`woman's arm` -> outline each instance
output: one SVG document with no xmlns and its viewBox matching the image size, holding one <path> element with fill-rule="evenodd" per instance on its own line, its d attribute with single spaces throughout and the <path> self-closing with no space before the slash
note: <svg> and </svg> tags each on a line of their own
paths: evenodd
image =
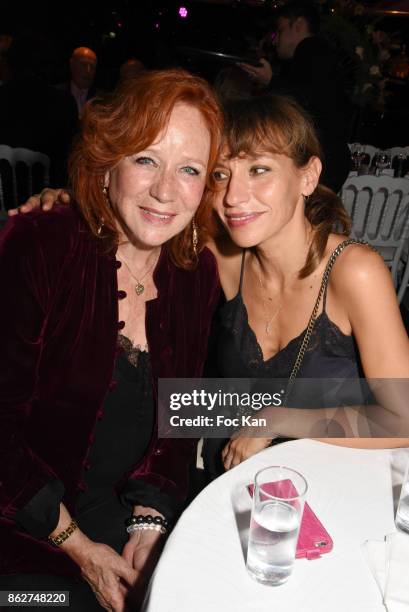
<svg viewBox="0 0 409 612">
<path fill-rule="evenodd" d="M 331 288 L 335 299 L 339 300 L 347 313 L 358 348 L 366 379 L 386 379 L 409 378 L 409 340 L 401 316 L 390 272 L 381 257 L 375 251 L 359 246 L 354 246 L 346 249 L 333 271 L 333 281 Z"/>
<path fill-rule="evenodd" d="M 0 386 L 0 513 L 11 519 L 22 508 L 51 480 L 59 478 L 53 470 L 27 443 L 26 433 L 36 394 L 38 372 L 43 345 L 43 331 L 50 304 L 50 293 L 51 273 L 45 262 L 43 247 L 33 224 L 29 219 L 10 219 L 0 236 L 0 284 L 2 288 L 2 298 L 0 302 Z"/>
<path fill-rule="evenodd" d="M 46 257 L 47 246 L 45 236 L 56 227 L 48 224 L 45 232 L 40 231 L 36 217 L 16 218 L 10 219 L 0 236 L 0 283 L 3 288 L 0 304 L 0 347 L 0 514 L 16 521 L 25 514 L 26 520 L 30 518 L 30 505 L 42 505 L 39 496 L 52 482 L 58 481 L 58 476 L 44 458 L 39 456 L 29 443 L 29 434 L 39 397 L 38 385 L 43 346 L 46 341 L 46 328 L 47 318 L 53 303 L 54 291 L 68 249 L 61 245 L 61 254 L 49 261 Z M 107 546 L 92 542 L 77 528 L 61 547 L 80 567 L 84 577 L 90 583 L 100 600 L 107 609 L 124 610 L 124 591 L 127 583 L 132 585 L 137 575 L 121 556 Z M 64 505 L 60 504 L 56 519 L 58 523 L 51 535 L 56 536 L 67 528 L 72 519 Z M 38 516 L 44 515 L 36 526 L 39 530 L 45 531 L 48 513 L 37 507 L 38 512 L 31 523 L 38 523 Z M 51 431 L 53 426 L 58 427 L 58 415 L 54 415 L 54 420 L 49 425 Z M 124 581 L 123 586 L 118 587 L 118 577 Z M 57 443 L 50 433 L 50 444 Z M 55 499 L 62 499 L 58 491 Z M 112 585 L 115 576 L 115 589 Z M 41 537 L 48 535 L 47 530 Z"/>
<path fill-rule="evenodd" d="M 164 535 L 160 532 L 153 530 L 142 530 L 129 533 L 129 539 L 122 552 L 122 556 L 136 573 L 136 579 L 133 585 L 133 591 L 132 595 L 133 603 L 139 608 L 142 602 L 146 588 L 158 560 L 164 544 Z M 134 515 L 147 515 L 165 517 L 153 507 L 149 507 L 137 505 L 133 509 Z"/>
<path fill-rule="evenodd" d="M 104 544 L 96 543 L 89 539 L 78 527 L 59 547 L 79 566 L 82 576 L 88 583 L 92 589 L 98 601 L 104 609 L 119 612 L 124 612 L 126 608 L 125 601 L 129 591 L 129 587 L 133 587 L 138 577 L 138 573 L 133 568 L 128 561 L 119 555 L 110 547 Z M 71 522 L 71 517 L 66 507 L 61 503 L 59 520 L 57 528 L 49 535 L 54 538 L 67 529 Z"/>
</svg>

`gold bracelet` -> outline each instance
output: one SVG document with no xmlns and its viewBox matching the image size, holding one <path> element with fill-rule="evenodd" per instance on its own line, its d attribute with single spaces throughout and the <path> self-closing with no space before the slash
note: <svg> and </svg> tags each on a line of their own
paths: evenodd
<svg viewBox="0 0 409 612">
<path fill-rule="evenodd" d="M 62 531 L 55 537 L 49 536 L 48 539 L 51 543 L 57 547 L 61 546 L 61 544 L 67 540 L 78 527 L 78 525 L 74 519 L 72 519 L 69 525 L 66 529 Z"/>
</svg>

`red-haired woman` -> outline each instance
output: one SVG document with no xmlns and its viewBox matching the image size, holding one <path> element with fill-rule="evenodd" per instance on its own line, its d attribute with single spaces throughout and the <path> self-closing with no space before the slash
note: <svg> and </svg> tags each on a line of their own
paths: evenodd
<svg viewBox="0 0 409 612">
<path fill-rule="evenodd" d="M 141 586 L 153 565 L 160 539 L 184 500 L 188 467 L 194 445 L 190 440 L 158 440 L 155 433 L 157 378 L 201 376 L 212 313 L 219 293 L 215 259 L 200 243 L 196 229 L 207 212 L 201 201 L 210 167 L 214 164 L 219 143 L 221 116 L 213 94 L 205 82 L 180 70 L 145 73 L 106 99 L 95 99 L 86 106 L 82 131 L 71 158 L 70 175 L 76 206 L 58 206 L 48 215 L 37 213 L 11 218 L 0 237 L 0 274 L 5 293 L 1 301 L 0 362 L 0 590 L 70 590 L 71 606 L 75 611 L 96 609 L 123 610 L 132 586 Z"/>
</svg>

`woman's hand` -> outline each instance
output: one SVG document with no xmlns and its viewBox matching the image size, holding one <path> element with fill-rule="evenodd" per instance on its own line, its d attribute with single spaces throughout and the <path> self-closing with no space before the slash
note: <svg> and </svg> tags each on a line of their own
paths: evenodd
<svg viewBox="0 0 409 612">
<path fill-rule="evenodd" d="M 125 612 L 127 595 L 137 580 L 138 574 L 127 562 L 124 558 L 107 545 L 93 542 L 77 529 L 60 547 L 80 567 L 82 576 L 90 585 L 98 601 L 103 608 L 115 612 Z"/>
<path fill-rule="evenodd" d="M 137 607 L 141 604 L 144 596 L 146 587 L 156 565 L 162 549 L 163 539 L 163 535 L 159 532 L 155 530 L 139 530 L 130 533 L 129 539 L 122 552 L 122 556 L 136 573 L 137 577 L 134 586 L 131 597 L 133 605 Z M 134 506 L 134 515 L 151 515 L 163 517 L 156 509 L 142 506 Z"/>
<path fill-rule="evenodd" d="M 55 203 L 60 202 L 58 203 L 71 204 L 71 199 L 70 194 L 64 189 L 56 189 L 46 188 L 41 191 L 41 193 L 32 195 L 25 203 L 17 208 L 7 210 L 9 216 L 14 216 L 20 213 L 27 213 L 37 208 L 41 208 L 45 211 L 51 210 Z"/>
<path fill-rule="evenodd" d="M 160 555 L 163 537 L 160 532 L 147 530 L 142 530 L 131 533 L 129 539 L 122 552 L 122 557 L 134 571 L 136 576 L 133 586 L 130 598 L 134 607 L 138 608 L 142 602 L 145 594 L 146 587 L 154 570 Z"/>
<path fill-rule="evenodd" d="M 258 452 L 266 448 L 270 445 L 272 438 L 247 437 L 243 435 L 238 435 L 238 436 L 231 438 L 222 451 L 222 458 L 225 469 L 228 470 L 234 467 Z"/>
</svg>

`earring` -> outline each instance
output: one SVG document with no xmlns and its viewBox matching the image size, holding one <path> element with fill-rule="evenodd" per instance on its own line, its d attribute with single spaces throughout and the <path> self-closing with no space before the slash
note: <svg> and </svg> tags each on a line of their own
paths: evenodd
<svg viewBox="0 0 409 612">
<path fill-rule="evenodd" d="M 198 234 L 198 231 L 196 223 L 193 217 L 192 222 L 192 243 L 193 251 L 196 258 L 197 256 Z"/>
<path fill-rule="evenodd" d="M 97 230 L 97 234 L 100 236 L 104 226 L 104 221 L 103 217 L 101 217 Z"/>
<path fill-rule="evenodd" d="M 101 235 L 104 225 L 104 219 L 105 218 L 101 217 L 97 230 L 97 234 L 100 235 Z M 102 187 L 102 192 L 107 202 L 107 204 L 109 204 L 108 193 L 108 187 L 104 185 Z"/>
</svg>

